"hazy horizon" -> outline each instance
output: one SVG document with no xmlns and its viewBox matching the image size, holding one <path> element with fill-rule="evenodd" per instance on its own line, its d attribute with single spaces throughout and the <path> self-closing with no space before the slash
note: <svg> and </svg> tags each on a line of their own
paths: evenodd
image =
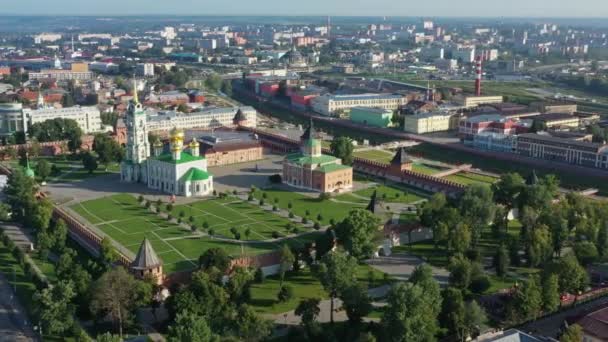
<svg viewBox="0 0 608 342">
<path fill-rule="evenodd" d="M 256 2 L 244 0 L 234 0 L 230 2 L 221 2 L 206 0 L 174 0 L 170 2 L 150 0 L 118 0 L 92 1 L 62 0 L 22 0 L 4 6 L 4 10 L 0 10 L 0 15 L 42 16 L 49 15 L 82 16 L 155 16 L 159 15 L 172 16 L 324 16 L 351 16 L 436 17 L 475 18 L 603 18 L 608 17 L 608 1 L 596 0 L 581 0 L 574 2 L 556 4 L 556 0 L 517 0 L 496 2 L 491 0 L 462 0 L 458 3 L 448 0 L 439 0 L 425 3 L 400 0 L 377 0 L 354 3 L 347 0 L 310 0 L 298 2 L 288 2 L 276 0 L 260 0 Z"/>
</svg>

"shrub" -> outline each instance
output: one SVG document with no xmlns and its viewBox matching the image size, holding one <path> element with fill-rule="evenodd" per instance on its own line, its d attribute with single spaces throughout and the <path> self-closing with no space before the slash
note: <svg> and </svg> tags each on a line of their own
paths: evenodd
<svg viewBox="0 0 608 342">
<path fill-rule="evenodd" d="M 305 212 L 305 216 L 310 216 L 310 211 L 307 209 Z"/>
<path fill-rule="evenodd" d="M 479 262 L 481 259 L 481 253 L 476 249 L 469 249 L 471 250 L 467 250 L 465 253 L 466 258 L 473 262 Z"/>
<path fill-rule="evenodd" d="M 213 196 L 217 196 L 217 194 L 218 194 L 216 190 L 213 190 L 213 194 L 212 192 Z"/>
<path fill-rule="evenodd" d="M 255 282 L 259 283 L 263 283 L 265 279 L 265 276 L 262 269 L 261 268 L 257 268 L 254 276 Z"/>
<path fill-rule="evenodd" d="M 240 240 L 241 238 L 241 234 L 240 232 L 236 232 L 234 235 L 234 237 L 236 240 Z"/>
<path fill-rule="evenodd" d="M 208 235 L 210 236 L 214 236 L 215 234 L 215 233 L 214 229 L 210 228 L 212 229 L 208 229 Z"/>
<path fill-rule="evenodd" d="M 278 239 L 281 236 L 279 232 L 275 231 L 272 232 L 272 236 L 274 239 Z"/>
<path fill-rule="evenodd" d="M 294 294 L 294 291 L 292 286 L 287 284 L 281 287 L 277 296 L 279 302 L 286 302 L 293 298 Z"/>
<path fill-rule="evenodd" d="M 267 193 L 264 192 L 262 195 L 262 198 L 265 199 L 267 198 Z"/>
<path fill-rule="evenodd" d="M 322 221 L 323 219 L 323 215 L 322 217 L 321 213 L 319 213 L 316 218 L 317 220 L 318 221 Z"/>
<path fill-rule="evenodd" d="M 469 288 L 473 293 L 477 294 L 481 294 L 483 293 L 490 288 L 491 284 L 489 277 L 486 275 L 480 275 L 471 281 Z"/>
<path fill-rule="evenodd" d="M 322 201 L 330 199 L 331 197 L 329 193 L 320 193 L 318 197 L 318 199 Z"/>
<path fill-rule="evenodd" d="M 252 194 L 249 194 L 247 200 L 249 201 L 253 201 L 254 197 Z"/>
<path fill-rule="evenodd" d="M 273 205 L 272 210 L 274 211 L 278 211 L 278 207 L 275 205 Z"/>
<path fill-rule="evenodd" d="M 189 222 L 192 223 L 195 221 L 194 217 L 192 216 L 191 215 L 188 219 Z"/>
<path fill-rule="evenodd" d="M 263 206 L 265 203 L 264 199 L 260 199 L 259 204 L 261 206 Z"/>
<path fill-rule="evenodd" d="M 335 219 L 331 218 L 329 221 L 330 225 L 333 226 L 335 225 Z"/>
<path fill-rule="evenodd" d="M 280 174 L 274 174 L 268 177 L 269 181 L 274 184 L 278 184 L 282 182 L 282 178 Z"/>
<path fill-rule="evenodd" d="M 293 213 L 294 212 L 289 212 L 289 216 L 288 214 L 289 218 L 293 219 L 295 216 Z"/>
<path fill-rule="evenodd" d="M 161 207 L 162 203 L 162 202 L 159 198 L 156 202 L 156 207 L 159 208 Z"/>
<path fill-rule="evenodd" d="M 232 195 L 237 195 L 237 193 L 238 193 L 236 189 L 234 189 L 232 193 L 234 194 Z"/>
<path fill-rule="evenodd" d="M 172 215 L 170 214 L 167 215 L 167 220 L 170 221 L 173 219 Z"/>
<path fill-rule="evenodd" d="M 190 228 L 191 228 L 191 232 L 194 233 L 196 232 L 198 228 L 197 227 L 195 224 L 192 224 Z"/>
<path fill-rule="evenodd" d="M 302 223 L 305 224 L 309 223 L 308 222 L 308 219 L 305 217 L 302 218 Z"/>
<path fill-rule="evenodd" d="M 292 209 L 293 206 L 291 202 L 288 202 L 288 208 L 291 209 Z"/>
<path fill-rule="evenodd" d="M 182 222 L 182 218 L 180 217 L 178 217 L 177 222 L 179 224 L 183 223 Z"/>
<path fill-rule="evenodd" d="M 185 213 L 182 209 L 179 213 L 179 217 L 184 218 L 185 217 Z"/>
<path fill-rule="evenodd" d="M 139 195 L 138 197 L 138 201 L 139 203 L 143 202 L 144 198 L 142 195 Z"/>
<path fill-rule="evenodd" d="M 166 205 L 166 208 L 167 212 L 171 212 L 173 209 L 173 204 L 169 203 Z"/>
<path fill-rule="evenodd" d="M 208 229 L 209 227 L 209 225 L 207 221 L 204 221 L 202 225 L 204 229 Z"/>
<path fill-rule="evenodd" d="M 151 205 L 151 202 L 149 201 L 145 201 L 145 207 L 148 209 L 150 209 Z"/>
<path fill-rule="evenodd" d="M 319 230 L 321 227 L 320 223 L 319 222 L 315 222 L 313 226 L 315 230 Z"/>
<path fill-rule="evenodd" d="M 292 233 L 295 234 L 299 234 L 300 232 L 300 231 L 297 226 L 294 226 L 292 230 Z"/>
</svg>

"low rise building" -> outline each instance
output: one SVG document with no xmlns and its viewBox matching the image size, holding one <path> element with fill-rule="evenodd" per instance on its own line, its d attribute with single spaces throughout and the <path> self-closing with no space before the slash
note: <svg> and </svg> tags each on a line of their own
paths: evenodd
<svg viewBox="0 0 608 342">
<path fill-rule="evenodd" d="M 505 135 L 514 135 L 518 133 L 526 133 L 531 125 L 528 121 L 523 121 L 506 117 L 499 114 L 487 114 L 485 115 L 479 115 L 460 120 L 458 127 L 458 133 L 460 138 L 465 141 L 472 140 L 474 136 L 484 133 L 493 133 Z"/>
<path fill-rule="evenodd" d="M 246 132 L 227 131 L 217 130 L 211 135 L 206 135 L 198 137 L 198 141 L 200 142 L 202 155 L 206 158 L 209 167 L 216 166 L 221 166 L 239 163 L 254 161 L 263 159 L 263 148 L 259 140 L 256 139 Z"/>
<path fill-rule="evenodd" d="M 512 135 L 490 132 L 483 132 L 473 136 L 472 139 L 464 140 L 465 145 L 474 147 L 480 149 L 491 151 L 502 152 L 508 152 L 512 153 L 516 152 L 517 142 L 517 135 Z"/>
<path fill-rule="evenodd" d="M 94 72 L 89 71 L 88 64 L 84 63 L 73 63 L 70 70 L 58 69 L 44 69 L 39 72 L 31 72 L 28 74 L 29 80 L 36 80 L 53 79 L 57 81 L 61 81 L 76 80 L 86 81 L 90 80 L 94 78 Z"/>
<path fill-rule="evenodd" d="M 534 117 L 533 119 L 543 123 L 549 128 L 560 128 L 558 127 L 567 128 L 578 128 L 580 125 L 580 118 L 571 114 L 567 113 L 549 113 L 545 114 L 542 114 Z"/>
<path fill-rule="evenodd" d="M 457 128 L 453 118 L 457 114 L 453 113 L 442 113 L 432 112 L 430 113 L 423 113 L 411 115 L 406 115 L 404 118 L 404 131 L 411 133 L 418 134 L 446 131 Z"/>
<path fill-rule="evenodd" d="M 517 153 L 524 156 L 540 159 L 577 165 L 588 167 L 604 169 L 608 169 L 608 145 L 570 139 L 559 138 L 546 133 L 544 134 L 525 133 L 518 136 L 517 141 Z"/>
<path fill-rule="evenodd" d="M 282 178 L 283 182 L 291 186 L 325 193 L 332 192 L 341 192 L 352 188 L 353 169 L 349 166 L 343 165 L 341 160 L 332 156 L 322 154 L 321 140 L 318 137 L 311 122 L 310 126 L 300 138 L 301 152 L 289 155 L 284 159 L 283 166 L 283 174 Z"/>
<path fill-rule="evenodd" d="M 407 104 L 407 98 L 398 94 L 363 94 L 341 95 L 332 95 L 328 94 L 317 97 L 311 101 L 311 106 L 314 111 L 323 115 L 333 115 L 339 111 L 349 112 L 353 107 L 370 107 L 381 108 L 391 110 L 396 110 Z"/>
<path fill-rule="evenodd" d="M 363 107 L 353 107 L 350 112 L 350 120 L 353 122 L 361 123 L 361 124 L 379 127 L 389 127 L 393 125 L 391 120 L 394 112 L 391 110 L 381 108 Z"/>
<path fill-rule="evenodd" d="M 463 106 L 467 108 L 477 107 L 477 106 L 485 104 L 495 104 L 503 102 L 503 96 L 465 96 L 458 100 L 458 98 L 456 101 Z"/>
<path fill-rule="evenodd" d="M 21 103 L 0 103 L 0 136 L 6 137 L 11 136 L 16 132 L 21 132 L 25 131 L 26 127 L 26 120 L 23 111 L 23 107 Z"/>
<path fill-rule="evenodd" d="M 189 113 L 169 112 L 164 111 L 148 113 L 148 131 L 165 131 L 173 128 L 184 129 L 196 128 L 211 129 L 223 127 L 232 127 L 235 123 L 236 116 L 243 116 L 239 122 L 243 126 L 252 127 L 256 127 L 257 121 L 257 111 L 252 107 L 230 107 L 228 108 L 220 108 L 206 109 Z"/>
<path fill-rule="evenodd" d="M 103 130 L 99 108 L 92 106 L 75 106 L 73 107 L 59 108 L 49 107 L 51 108 L 29 109 L 23 109 L 23 115 L 25 119 L 24 130 L 26 133 L 30 125 L 58 118 L 67 119 L 71 119 L 77 122 L 82 131 L 86 134 L 99 132 Z"/>
<path fill-rule="evenodd" d="M 152 63 L 138 63 L 136 67 L 136 72 L 137 76 L 146 77 L 153 77 L 155 74 L 154 68 L 154 64 Z"/>
</svg>

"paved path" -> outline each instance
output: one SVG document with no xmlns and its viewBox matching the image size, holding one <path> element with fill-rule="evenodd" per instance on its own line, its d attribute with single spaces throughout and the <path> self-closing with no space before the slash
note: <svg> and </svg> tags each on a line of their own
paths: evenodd
<svg viewBox="0 0 608 342">
<path fill-rule="evenodd" d="M 424 262 L 423 260 L 415 256 L 400 253 L 396 253 L 389 256 L 382 256 L 366 261 L 366 263 L 382 272 L 387 273 L 397 280 L 405 281 L 408 280 L 416 267 Z M 449 276 L 449 272 L 445 269 L 432 266 L 431 265 L 435 279 L 443 286 L 447 285 Z"/>
<path fill-rule="evenodd" d="M 23 308 L 14 293 L 12 288 L 4 275 L 0 273 L 0 342 L 27 341 L 38 341 L 33 331 Z"/>
</svg>

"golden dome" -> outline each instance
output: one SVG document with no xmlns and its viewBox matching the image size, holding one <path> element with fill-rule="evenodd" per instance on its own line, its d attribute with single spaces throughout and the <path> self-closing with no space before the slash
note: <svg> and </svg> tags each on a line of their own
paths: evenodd
<svg viewBox="0 0 608 342">
<path fill-rule="evenodd" d="M 183 142 L 184 138 L 184 131 L 175 127 L 170 132 L 170 138 L 172 142 L 181 141 Z"/>
<path fill-rule="evenodd" d="M 190 147 L 196 147 L 200 146 L 199 142 L 195 139 L 193 138 L 189 144 Z"/>
</svg>

